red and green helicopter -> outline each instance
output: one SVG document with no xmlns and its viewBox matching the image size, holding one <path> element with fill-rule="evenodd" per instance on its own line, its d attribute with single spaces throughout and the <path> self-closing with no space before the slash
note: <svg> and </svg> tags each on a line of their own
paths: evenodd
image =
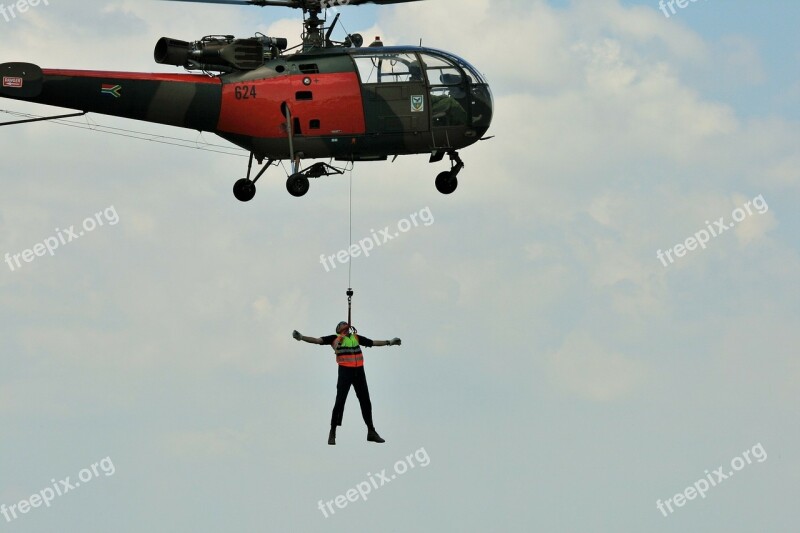
<svg viewBox="0 0 800 533">
<path fill-rule="evenodd" d="M 459 174 L 464 167 L 458 151 L 484 139 L 493 117 L 493 99 L 488 82 L 469 62 L 451 53 L 421 46 L 383 46 L 379 38 L 366 48 L 361 34 L 349 34 L 342 43 L 331 39 L 340 14 L 326 27 L 329 8 L 367 4 L 395 4 L 418 0 L 165 0 L 217 4 L 289 7 L 303 10 L 302 44 L 289 50 L 287 39 L 258 35 L 248 38 L 212 34 L 192 43 L 163 37 L 155 45 L 155 62 L 182 67 L 194 73 L 170 74 L 44 69 L 34 64 L 17 62 L 0 64 L 0 97 L 61 107 L 87 113 L 98 113 L 214 133 L 251 153 L 246 177 L 234 183 L 234 196 L 245 203 L 256 195 L 256 183 L 270 167 L 285 160 L 292 162 L 286 190 L 298 198 L 309 191 L 309 179 L 344 173 L 344 169 L 330 163 L 348 164 L 365 161 L 383 161 L 400 155 L 429 154 L 431 164 L 450 158 L 450 170 L 439 173 L 434 184 L 441 193 L 450 194 L 457 189 Z M 303 168 L 302 160 L 328 159 Z M 254 159 L 263 168 L 251 179 Z M 15 124 L 48 118 L 6 123 Z"/>
</svg>

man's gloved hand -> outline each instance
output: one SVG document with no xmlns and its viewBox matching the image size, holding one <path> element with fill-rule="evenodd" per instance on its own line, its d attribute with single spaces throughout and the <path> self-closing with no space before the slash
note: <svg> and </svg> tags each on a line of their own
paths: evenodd
<svg viewBox="0 0 800 533">
<path fill-rule="evenodd" d="M 296 330 L 294 330 L 292 335 L 294 339 L 298 340 L 299 342 L 302 338 L 302 335 Z"/>
<path fill-rule="evenodd" d="M 401 345 L 401 339 L 399 338 L 393 338 L 393 339 L 389 341 L 389 345 L 392 346 L 397 346 Z"/>
</svg>

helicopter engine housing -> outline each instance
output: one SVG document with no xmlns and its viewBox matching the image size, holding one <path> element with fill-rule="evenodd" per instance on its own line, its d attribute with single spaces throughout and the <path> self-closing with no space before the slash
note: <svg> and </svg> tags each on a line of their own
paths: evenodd
<svg viewBox="0 0 800 533">
<path fill-rule="evenodd" d="M 286 39 L 261 36 L 245 39 L 237 39 L 233 36 L 208 36 L 192 43 L 166 37 L 161 38 L 156 44 L 154 51 L 155 63 L 179 66 L 191 70 L 199 70 L 227 72 L 255 70 L 264 64 L 265 59 L 277 55 L 289 45 Z"/>
</svg>

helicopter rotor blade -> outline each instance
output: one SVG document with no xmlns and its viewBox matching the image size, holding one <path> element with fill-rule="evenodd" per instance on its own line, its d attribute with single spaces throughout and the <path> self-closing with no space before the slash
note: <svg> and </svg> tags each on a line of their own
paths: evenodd
<svg viewBox="0 0 800 533">
<path fill-rule="evenodd" d="M 230 5 L 251 5 L 263 7 L 266 6 L 287 7 L 294 8 L 301 7 L 296 0 L 216 0 L 160 0 L 162 1 L 183 2 Z"/>
<path fill-rule="evenodd" d="M 383 5 L 405 3 L 409 2 L 422 1 L 420 0 L 351 0 L 348 2 L 343 0 L 341 7 L 349 5 L 360 5 L 372 3 L 373 4 Z"/>
<path fill-rule="evenodd" d="M 419 1 L 421 0 L 365 0 L 361 1 L 355 0 L 351 0 L 350 5 L 357 5 L 367 3 L 372 3 L 380 5 L 396 4 L 410 2 Z"/>
<path fill-rule="evenodd" d="M 185 2 L 215 4 L 230 5 L 250 5 L 262 7 L 270 6 L 295 8 L 300 9 L 322 9 L 325 7 L 342 7 L 350 5 L 355 6 L 371 3 L 381 5 L 395 4 L 419 1 L 421 0 L 343 0 L 339 1 L 323 0 L 160 0 L 164 1 Z"/>
</svg>

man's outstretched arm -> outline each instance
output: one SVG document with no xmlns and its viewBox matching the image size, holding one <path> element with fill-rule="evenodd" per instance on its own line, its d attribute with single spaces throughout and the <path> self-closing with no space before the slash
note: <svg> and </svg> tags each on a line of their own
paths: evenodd
<svg viewBox="0 0 800 533">
<path fill-rule="evenodd" d="M 304 341 L 308 343 L 316 344 L 320 345 L 323 344 L 323 340 L 320 338 L 305 336 L 301 335 L 296 329 L 293 333 L 293 338 L 299 341 Z"/>
<path fill-rule="evenodd" d="M 401 338 L 395 338 L 390 340 L 379 340 L 369 341 L 369 344 L 365 343 L 365 346 L 368 347 L 375 346 L 373 347 L 390 346 L 397 346 L 401 345 Z M 360 340 L 367 340 L 363 337 L 360 337 Z"/>
</svg>

